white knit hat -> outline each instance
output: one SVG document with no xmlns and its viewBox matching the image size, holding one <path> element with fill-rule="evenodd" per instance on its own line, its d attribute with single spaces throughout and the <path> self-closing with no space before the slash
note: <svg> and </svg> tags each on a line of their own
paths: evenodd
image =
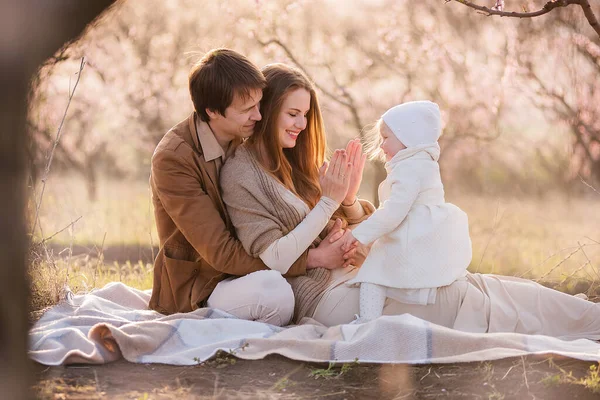
<svg viewBox="0 0 600 400">
<path fill-rule="evenodd" d="M 439 107 L 437 104 L 430 101 L 413 101 L 400 104 L 391 108 L 383 114 L 382 119 L 396 136 L 407 148 L 422 145 L 436 144 L 441 134 L 441 117 Z"/>
</svg>

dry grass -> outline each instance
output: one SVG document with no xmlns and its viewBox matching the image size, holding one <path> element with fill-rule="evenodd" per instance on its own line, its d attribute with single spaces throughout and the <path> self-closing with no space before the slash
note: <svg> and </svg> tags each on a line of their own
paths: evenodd
<svg viewBox="0 0 600 400">
<path fill-rule="evenodd" d="M 157 242 L 157 237 L 149 191 L 148 181 L 141 180 L 131 181 L 124 181 L 99 179 L 97 201 L 91 201 L 88 197 L 85 182 L 80 176 L 54 176 L 49 179 L 40 212 L 40 223 L 43 229 L 43 236 L 38 228 L 34 234 L 38 240 L 62 229 L 77 218 L 82 217 L 74 226 L 73 231 L 65 230 L 52 239 L 54 243 L 60 243 L 67 246 L 71 243 L 101 246 L 105 235 L 105 246 L 129 244 L 140 244 L 149 245 Z"/>
<path fill-rule="evenodd" d="M 155 364 L 130 364 L 122 360 L 108 365 L 40 368 L 39 382 L 34 388 L 37 397 L 44 399 L 70 398 L 177 399 L 345 399 L 427 399 L 439 397 L 473 399 L 598 399 L 598 385 L 597 364 L 574 360 L 532 356 L 477 363 L 421 365 L 380 365 L 353 363 L 340 366 L 332 367 L 295 361 L 272 355 L 260 360 L 238 360 L 234 363 L 208 364 L 187 367 Z M 315 371 L 332 371 L 316 380 Z"/>
<path fill-rule="evenodd" d="M 128 261 L 123 263 L 115 262 L 111 264 L 106 264 L 94 257 L 84 254 L 69 258 L 53 257 L 49 260 L 42 257 L 30 264 L 31 292 L 31 310 L 41 310 L 56 303 L 67 294 L 67 289 L 75 293 L 86 293 L 95 288 L 100 288 L 110 282 L 117 281 L 122 282 L 132 287 L 143 289 L 149 289 L 152 285 L 152 264 L 139 261 L 135 263 Z"/>
<path fill-rule="evenodd" d="M 56 303 L 65 293 L 66 287 L 76 293 L 90 291 L 112 281 L 120 281 L 135 288 L 148 289 L 152 284 L 152 264 L 142 260 L 120 257 L 119 261 L 104 262 L 104 253 L 107 249 L 127 245 L 148 246 L 148 253 L 153 253 L 152 247 L 157 241 L 147 181 L 131 181 L 100 180 L 98 190 L 98 201 L 92 201 L 88 198 L 85 182 L 79 177 L 63 176 L 51 178 L 48 182 L 40 211 L 39 224 L 33 235 L 33 246 L 30 252 L 30 274 L 32 287 L 31 306 L 33 310 L 39 310 Z M 30 203 L 30 215 L 35 211 Z M 79 248 L 73 254 L 74 246 Z M 51 235 L 52 239 L 44 242 Z M 82 244 L 85 251 L 81 252 Z"/>
<path fill-rule="evenodd" d="M 81 216 L 72 228 L 66 229 L 47 242 L 55 251 L 48 255 L 43 247 L 34 248 L 31 272 L 34 291 L 34 310 L 56 302 L 65 284 L 75 291 L 88 291 L 114 280 L 121 281 L 136 288 L 149 289 L 152 283 L 152 268 L 148 257 L 142 262 L 132 256 L 115 262 L 105 263 L 102 257 L 104 251 L 125 245 L 133 245 L 150 250 L 157 242 L 147 181 L 120 181 L 101 180 L 98 189 L 98 201 L 93 202 L 88 199 L 84 181 L 77 177 L 55 177 L 49 181 L 40 213 L 40 221 L 45 238 L 59 231 Z M 463 208 L 469 215 L 474 254 L 470 270 L 474 272 L 486 272 L 527 277 L 556 285 L 559 289 L 572 292 L 585 291 L 594 297 L 600 278 L 600 213 L 596 212 L 600 198 L 572 199 L 557 195 L 544 198 L 494 198 L 451 193 L 447 199 Z M 83 254 L 71 255 L 70 248 L 83 245 L 88 250 Z M 38 229 L 34 238 L 39 242 L 41 233 Z"/>
<path fill-rule="evenodd" d="M 559 288 L 570 292 L 587 291 L 590 296 L 598 296 L 595 291 L 600 280 L 600 213 L 595 212 L 600 204 L 600 197 L 581 198 L 569 199 L 563 196 L 557 195 L 544 198 L 491 198 L 472 196 L 449 196 L 449 200 L 454 202 L 466 211 L 469 216 L 471 236 L 473 243 L 473 260 L 470 267 L 471 272 L 481 272 L 524 277 L 546 283 L 550 282 Z"/>
<path fill-rule="evenodd" d="M 34 389 L 38 398 L 131 398 L 142 399 L 165 398 L 269 398 L 310 399 L 323 397 L 356 399 L 377 398 L 401 399 L 438 397 L 496 399 L 521 398 L 596 398 L 600 386 L 597 365 L 573 360 L 555 361 L 534 357 L 465 364 L 412 366 L 400 365 L 309 365 L 277 357 L 256 361 L 238 360 L 226 354 L 196 367 L 150 366 L 120 362 L 109 365 L 78 368 L 47 368 L 39 373 L 39 382 Z M 100 182 L 98 202 L 88 201 L 84 182 L 77 178 L 59 178 L 49 182 L 41 212 L 41 223 L 46 237 L 62 229 L 80 216 L 74 226 L 58 234 L 43 246 L 33 247 L 31 269 L 33 288 L 32 309 L 38 310 L 54 303 L 62 296 L 66 285 L 76 292 L 86 292 L 112 281 L 121 281 L 136 288 L 149 289 L 152 283 L 152 264 L 129 256 L 116 262 L 106 262 L 104 256 L 126 244 L 150 249 L 157 241 L 146 182 Z M 583 290 L 594 295 L 600 263 L 600 214 L 595 212 L 599 199 L 568 199 L 557 196 L 540 199 L 494 198 L 463 195 L 448 195 L 448 199 L 463 208 L 469 214 L 474 253 L 471 271 L 523 276 L 565 284 L 558 289 L 576 292 L 578 283 L 584 282 Z"/>
</svg>

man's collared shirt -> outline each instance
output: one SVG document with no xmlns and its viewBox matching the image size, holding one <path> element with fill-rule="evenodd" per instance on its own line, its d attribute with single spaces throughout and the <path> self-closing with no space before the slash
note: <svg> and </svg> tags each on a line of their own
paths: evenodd
<svg viewBox="0 0 600 400">
<path fill-rule="evenodd" d="M 222 166 L 225 161 L 231 154 L 234 149 L 230 142 L 227 151 L 224 151 L 220 144 L 218 142 L 208 123 L 201 121 L 199 117 L 196 117 L 196 129 L 200 145 L 206 162 L 215 161 L 217 172 L 218 175 Z"/>
</svg>

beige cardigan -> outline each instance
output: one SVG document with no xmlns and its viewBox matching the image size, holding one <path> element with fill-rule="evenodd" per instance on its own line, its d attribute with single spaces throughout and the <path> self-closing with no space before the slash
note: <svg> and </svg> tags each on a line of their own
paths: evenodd
<svg viewBox="0 0 600 400">
<path fill-rule="evenodd" d="M 243 144 L 237 150 L 234 156 L 228 159 L 221 172 L 221 186 L 223 198 L 239 239 L 247 253 L 256 258 L 276 240 L 286 235 L 298 225 L 307 215 L 308 210 L 295 207 L 284 200 L 287 189 L 275 178 L 266 172 Z M 297 322 L 312 311 L 318 302 L 330 279 L 330 271 L 324 268 L 308 269 L 306 275 L 288 279 L 294 292 L 296 305 L 294 319 Z M 356 224 L 374 212 L 374 207 L 370 202 L 360 200 L 364 211 L 362 218 L 355 220 L 347 220 L 351 224 Z M 326 235 L 333 221 L 327 227 L 315 240 L 312 247 L 317 246 Z"/>
</svg>

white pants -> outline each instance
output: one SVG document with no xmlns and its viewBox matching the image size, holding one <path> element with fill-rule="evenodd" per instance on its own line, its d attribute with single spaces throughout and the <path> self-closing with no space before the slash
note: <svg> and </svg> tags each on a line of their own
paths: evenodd
<svg viewBox="0 0 600 400">
<path fill-rule="evenodd" d="M 207 306 L 224 311 L 242 319 L 257 321 L 279 326 L 286 326 L 292 318 L 294 311 L 294 296 L 291 286 L 279 272 L 271 270 L 265 270 L 256 272 L 237 278 L 229 278 L 219 283 L 207 301 Z"/>
<path fill-rule="evenodd" d="M 385 299 L 383 315 L 398 315 L 407 313 L 436 324 L 462 331 L 480 333 L 511 332 L 529 334 L 539 334 L 569 340 L 581 339 L 600 340 L 600 303 L 595 303 L 548 288 L 529 280 L 506 276 L 487 274 L 468 273 L 465 277 L 458 279 L 450 285 L 438 288 L 434 304 L 423 305 L 402 303 L 390 298 Z M 338 281 L 336 286 L 327 290 L 315 309 L 312 318 L 327 326 L 350 323 L 359 309 L 360 288 L 346 286 L 343 282 Z"/>
<path fill-rule="evenodd" d="M 401 303 L 391 298 L 384 298 L 383 315 L 400 315 L 406 313 L 439 325 L 452 328 L 457 317 L 469 285 L 466 278 L 461 278 L 450 285 L 438 288 L 435 304 L 426 305 Z M 326 291 L 316 307 L 312 318 L 327 326 L 331 326 L 350 323 L 359 311 L 360 307 L 360 289 L 356 287 L 349 287 L 344 282 Z"/>
</svg>

